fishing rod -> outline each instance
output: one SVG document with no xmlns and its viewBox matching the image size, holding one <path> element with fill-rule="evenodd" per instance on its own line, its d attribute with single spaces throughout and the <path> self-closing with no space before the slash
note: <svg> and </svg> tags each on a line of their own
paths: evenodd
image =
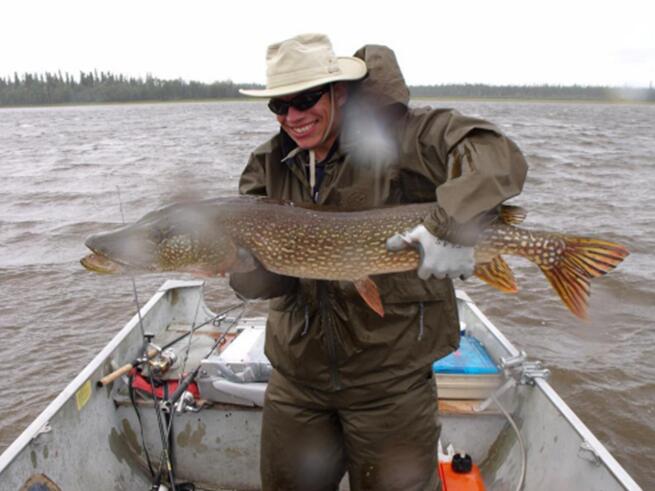
<svg viewBox="0 0 655 491">
<path fill-rule="evenodd" d="M 141 427 L 141 435 L 144 442 L 144 450 L 153 481 L 151 488 L 152 491 L 159 490 L 162 478 L 164 464 L 169 481 L 172 487 L 172 491 L 176 491 L 174 471 L 170 455 L 168 451 L 170 444 L 169 434 L 165 433 L 164 420 L 165 415 L 162 410 L 156 393 L 152 370 L 151 370 L 148 377 L 152 392 L 153 400 L 160 436 L 162 443 L 162 454 L 160 458 L 159 472 L 155 475 L 145 443 L 142 425 Z M 152 339 L 155 335 L 145 332 L 134 276 L 130 275 L 138 320 L 138 324 L 143 340 L 143 356 L 147 361 L 150 357 L 148 348 L 151 344 Z M 122 200 L 119 187 L 117 187 L 121 216 L 123 224 L 125 224 L 125 218 L 123 210 Z M 134 405 L 139 421 L 140 419 L 136 405 Z M 132 390 L 130 381 L 130 391 Z"/>
<path fill-rule="evenodd" d="M 186 390 L 194 381 L 202 367 L 200 362 L 196 368 L 186 376 L 180 375 L 181 380 L 173 394 L 169 396 L 165 389 L 162 399 L 158 399 L 153 386 L 152 388 L 155 407 L 156 412 L 162 412 L 166 421 L 165 428 L 160 425 L 160 431 L 162 438 L 162 454 L 160 458 L 160 467 L 157 473 L 151 472 L 153 479 L 152 491 L 165 489 L 169 489 L 161 484 L 163 463 L 169 476 L 169 483 L 174 491 L 191 491 L 197 488 L 190 482 L 180 483 L 175 483 L 174 456 L 171 436 L 173 431 L 173 425 L 176 414 L 190 410 L 194 412 L 198 411 L 194 404 L 195 400 L 192 394 Z M 208 358 L 219 345 L 223 343 L 226 337 L 234 326 L 237 325 L 246 310 L 247 301 L 244 300 L 241 304 L 233 306 L 179 337 L 168 345 L 174 344 L 204 325 L 213 322 L 216 327 L 220 326 L 221 322 L 227 318 L 227 312 L 242 306 L 241 312 L 236 316 L 215 341 L 209 351 L 202 359 Z M 136 401 L 132 399 L 133 404 L 138 415 Z M 153 384 L 152 373 L 150 373 L 151 386 Z M 191 350 L 189 345 L 186 350 Z"/>
<path fill-rule="evenodd" d="M 125 374 L 130 373 L 128 385 L 131 400 L 139 422 L 145 455 L 152 480 L 151 491 L 169 490 L 163 482 L 167 478 L 171 491 L 186 491 L 195 490 L 193 483 L 176 483 L 174 450 L 172 436 L 175 412 L 170 410 L 181 399 L 177 412 L 196 409 L 194 397 L 186 390 L 200 372 L 200 365 L 190 374 L 185 377 L 182 372 L 179 385 L 170 398 L 168 392 L 168 386 L 164 384 L 162 398 L 157 395 L 155 376 L 161 382 L 160 376 L 177 361 L 175 354 L 170 348 L 189 335 L 189 341 L 184 359 L 185 365 L 191 348 L 191 340 L 194 332 L 210 323 L 219 327 L 230 311 L 242 307 L 239 314 L 217 339 L 209 352 L 203 359 L 209 357 L 219 344 L 223 343 L 228 333 L 244 314 L 247 302 L 242 299 L 242 303 L 230 307 L 199 325 L 195 325 L 201 301 L 201 297 L 196 307 L 195 314 L 189 330 L 160 348 L 152 343 L 155 334 L 145 332 L 137 291 L 135 279 L 131 276 L 133 294 L 138 316 L 138 325 L 143 339 L 142 354 L 134 360 L 101 379 L 97 385 L 104 386 Z M 149 383 L 162 446 L 157 471 L 153 468 L 147 447 L 139 410 L 136 402 L 133 381 L 136 374 L 134 368 L 147 363 L 150 367 L 144 377 Z M 117 188 L 122 221 L 125 223 L 120 188 Z M 158 355 L 156 363 L 151 360 Z M 192 400 L 187 399 L 190 395 Z"/>
<path fill-rule="evenodd" d="M 165 351 L 192 334 L 199 329 L 211 323 L 214 327 L 218 327 L 222 321 L 226 319 L 228 313 L 244 305 L 243 302 L 229 307 L 201 324 L 194 326 L 188 331 L 174 339 L 162 347 L 157 347 L 151 343 L 152 337 L 146 333 L 143 334 L 146 344 L 143 355 L 124 365 L 100 379 L 97 383 L 97 387 L 102 387 L 129 373 L 132 369 L 150 361 L 159 353 L 164 353 Z M 151 346 L 149 350 L 147 346 Z"/>
<path fill-rule="evenodd" d="M 223 343 L 225 339 L 233 327 L 238 324 L 246 309 L 247 300 L 246 302 L 245 299 L 241 305 L 244 309 L 233 319 L 231 323 L 221 334 L 216 340 L 206 355 L 201 359 L 196 368 L 182 379 L 173 393 L 170 398 L 163 402 L 162 407 L 164 411 L 171 411 L 174 406 L 178 412 L 182 412 L 185 409 L 184 404 L 186 397 L 182 398 L 186 392 L 188 387 L 196 378 L 202 367 L 202 360 L 209 358 L 216 348 Z M 182 397 L 179 407 L 175 407 L 175 405 Z"/>
</svg>

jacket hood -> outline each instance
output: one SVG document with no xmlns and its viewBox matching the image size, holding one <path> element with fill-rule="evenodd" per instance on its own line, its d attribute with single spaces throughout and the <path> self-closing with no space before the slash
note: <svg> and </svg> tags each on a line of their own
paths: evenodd
<svg viewBox="0 0 655 491">
<path fill-rule="evenodd" d="M 366 45 L 358 50 L 354 55 L 365 62 L 368 70 L 368 75 L 362 80 L 353 84 L 351 96 L 357 102 L 379 108 L 401 105 L 406 109 L 408 105 L 410 94 L 394 53 L 389 47 L 378 45 Z"/>
<path fill-rule="evenodd" d="M 367 66 L 368 74 L 364 79 L 350 84 L 348 101 L 344 107 L 343 121 L 340 140 L 342 149 L 361 165 L 376 166 L 381 170 L 396 161 L 398 150 L 394 127 L 408 111 L 409 91 L 393 51 L 387 47 L 376 45 L 367 45 L 357 51 L 354 55 L 364 60 Z"/>
</svg>

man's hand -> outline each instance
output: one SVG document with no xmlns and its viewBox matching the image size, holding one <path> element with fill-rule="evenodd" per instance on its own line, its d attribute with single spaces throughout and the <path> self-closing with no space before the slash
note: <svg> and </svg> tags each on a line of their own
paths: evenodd
<svg viewBox="0 0 655 491">
<path fill-rule="evenodd" d="M 474 247 L 461 246 L 444 241 L 436 237 L 421 224 L 412 229 L 401 234 L 397 234 L 387 239 L 386 246 L 389 251 L 398 251 L 410 247 L 417 248 L 421 255 L 420 265 L 417 272 L 421 279 L 426 280 L 433 276 L 440 279 L 447 278 L 458 278 L 465 279 L 473 275 L 474 265 Z"/>
</svg>

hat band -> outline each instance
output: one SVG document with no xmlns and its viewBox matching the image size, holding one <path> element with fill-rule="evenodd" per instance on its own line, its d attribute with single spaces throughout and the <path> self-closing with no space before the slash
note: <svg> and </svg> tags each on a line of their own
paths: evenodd
<svg viewBox="0 0 655 491">
<path fill-rule="evenodd" d="M 268 77 L 267 89 L 275 89 L 283 86 L 313 82 L 314 80 L 321 81 L 327 77 L 337 77 L 341 75 L 340 67 L 337 64 L 331 65 L 315 68 L 317 67 L 313 67 L 291 72 L 272 74 Z"/>
</svg>

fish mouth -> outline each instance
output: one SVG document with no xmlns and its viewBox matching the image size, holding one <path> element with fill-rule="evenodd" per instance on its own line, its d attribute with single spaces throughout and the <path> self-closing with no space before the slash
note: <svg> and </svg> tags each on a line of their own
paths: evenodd
<svg viewBox="0 0 655 491">
<path fill-rule="evenodd" d="M 101 274 L 128 274 L 140 272 L 157 272 L 157 264 L 151 264 L 147 259 L 124 257 L 121 254 L 121 247 L 116 247 L 116 244 L 110 240 L 108 245 L 104 243 L 103 239 L 109 235 L 111 240 L 111 234 L 98 234 L 90 237 L 86 240 L 85 245 L 91 252 L 80 260 L 81 265 L 89 271 Z"/>
<path fill-rule="evenodd" d="M 90 271 L 101 274 L 114 274 L 123 273 L 125 270 L 125 265 L 117 261 L 111 259 L 97 252 L 94 252 L 82 258 L 80 261 L 83 267 Z"/>
</svg>

